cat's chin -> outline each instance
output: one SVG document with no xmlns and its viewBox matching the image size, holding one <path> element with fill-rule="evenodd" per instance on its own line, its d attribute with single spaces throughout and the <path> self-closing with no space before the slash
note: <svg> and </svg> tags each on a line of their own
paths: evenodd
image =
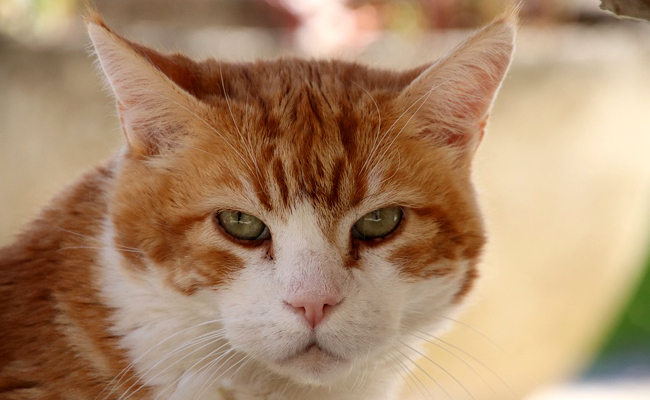
<svg viewBox="0 0 650 400">
<path fill-rule="evenodd" d="M 306 348 L 292 355 L 274 363 L 274 369 L 281 374 L 289 377 L 293 380 L 300 383 L 319 386 L 332 384 L 345 378 L 349 373 L 350 360 L 343 358 L 332 353 L 316 344 L 312 344 Z"/>
</svg>

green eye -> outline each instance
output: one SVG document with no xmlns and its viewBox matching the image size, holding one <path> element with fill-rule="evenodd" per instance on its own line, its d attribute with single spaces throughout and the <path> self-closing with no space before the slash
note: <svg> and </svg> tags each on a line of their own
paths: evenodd
<svg viewBox="0 0 650 400">
<path fill-rule="evenodd" d="M 352 231 L 354 236 L 362 240 L 367 240 L 385 237 L 394 231 L 399 225 L 401 221 L 403 213 L 400 207 L 387 207 L 375 210 L 365 215 L 359 220 L 355 224 Z"/>
<path fill-rule="evenodd" d="M 262 240 L 270 238 L 270 232 L 264 223 L 258 218 L 251 215 L 239 211 L 229 210 L 224 210 L 226 211 L 219 212 L 217 216 L 219 223 L 228 234 L 238 239 L 245 240 Z"/>
</svg>

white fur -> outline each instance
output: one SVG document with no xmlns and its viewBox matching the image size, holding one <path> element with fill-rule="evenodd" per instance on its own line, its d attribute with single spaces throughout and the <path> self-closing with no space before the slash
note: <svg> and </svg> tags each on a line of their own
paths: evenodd
<svg viewBox="0 0 650 400">
<path fill-rule="evenodd" d="M 407 350 L 402 343 L 414 343 L 410 332 L 436 325 L 436 315 L 447 315 L 465 269 L 463 264 L 453 276 L 424 281 L 410 282 L 400 276 L 398 268 L 387 262 L 385 256 L 391 248 L 378 248 L 363 255 L 361 269 L 345 270 L 334 244 L 327 242 L 318 225 L 315 211 L 309 203 L 299 203 L 285 221 L 268 222 L 274 233 L 275 258 L 271 260 L 261 256 L 238 272 L 227 285 L 213 290 L 201 290 L 190 296 L 175 291 L 167 282 L 160 269 L 149 263 L 145 272 L 130 267 L 113 245 L 113 226 L 106 222 L 104 242 L 102 292 L 107 304 L 115 308 L 113 333 L 123 336 L 122 342 L 142 383 L 152 387 L 161 398 L 182 399 L 214 399 L 221 390 L 232 390 L 233 398 L 278 398 L 282 392 L 301 398 L 318 399 L 373 399 L 399 382 L 385 362 Z M 336 291 L 344 300 L 327 313 L 325 320 L 317 328 L 314 335 L 302 316 L 284 302 L 296 291 Z M 316 354 L 293 357 L 313 339 L 332 356 Z M 183 345 L 212 332 L 219 334 L 219 338 L 182 349 Z M 221 361 L 207 368 L 201 368 L 221 355 Z"/>
</svg>

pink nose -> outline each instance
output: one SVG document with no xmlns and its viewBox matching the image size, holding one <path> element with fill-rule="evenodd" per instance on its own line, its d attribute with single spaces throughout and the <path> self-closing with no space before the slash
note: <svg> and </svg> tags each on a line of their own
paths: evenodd
<svg viewBox="0 0 650 400">
<path fill-rule="evenodd" d="M 323 320 L 325 316 L 326 310 L 340 303 L 340 300 L 333 297 L 309 297 L 298 297 L 288 300 L 286 302 L 300 313 L 302 313 L 305 319 L 314 330 Z"/>
</svg>

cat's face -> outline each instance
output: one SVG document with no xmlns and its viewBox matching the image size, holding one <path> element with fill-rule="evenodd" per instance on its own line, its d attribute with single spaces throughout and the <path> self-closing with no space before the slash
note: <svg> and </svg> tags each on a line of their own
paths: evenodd
<svg viewBox="0 0 650 400">
<path fill-rule="evenodd" d="M 373 141 L 399 118 L 398 109 L 392 110 L 390 102 L 381 105 L 383 129 L 379 131 L 379 116 L 370 97 L 360 89 L 350 88 L 348 99 L 333 98 L 329 102 L 351 101 L 342 116 L 317 103 L 321 116 L 305 111 L 281 128 L 270 126 L 257 106 L 241 104 L 238 99 L 229 99 L 241 136 L 229 113 L 218 106 L 198 117 L 229 137 L 233 148 L 201 123 L 194 127 L 195 135 L 174 152 L 152 160 L 125 159 L 116 189 L 113 217 L 119 245 L 141 249 L 152 264 L 168 273 L 170 288 L 193 297 L 200 290 L 214 294 L 197 307 L 213 311 L 214 318 L 221 318 L 231 344 L 277 370 L 309 380 L 327 380 L 350 369 L 350 363 L 384 354 L 403 334 L 445 312 L 465 294 L 475 275 L 474 266 L 484 238 L 466 169 L 455 168 L 450 157 L 403 132 L 390 146 L 376 144 L 378 156 L 372 158 Z M 369 212 L 386 208 L 402 215 L 395 230 L 380 238 L 362 240 L 354 231 L 354 224 Z M 268 239 L 241 240 L 228 233 L 218 215 L 232 209 L 256 217 L 265 224 Z M 323 301 L 324 319 L 314 329 L 292 304 L 299 300 Z M 297 107 L 314 89 L 297 85 L 285 109 Z M 349 120 L 355 131 L 340 131 L 333 122 L 339 119 Z M 268 113 L 290 120 L 285 110 L 270 103 Z"/>
<path fill-rule="evenodd" d="M 144 281 L 150 273 L 162 278 L 170 295 L 184 303 L 182 316 L 175 311 L 157 311 L 156 318 L 196 322 L 217 320 L 228 346 L 277 373 L 305 383 L 326 384 L 342 379 L 354 368 L 389 358 L 392 351 L 413 341 L 419 331 L 437 325 L 465 297 L 477 275 L 476 265 L 485 237 L 470 178 L 470 160 L 481 136 L 489 105 L 508 64 L 512 41 L 503 40 L 503 55 L 496 58 L 494 49 L 486 49 L 486 66 L 472 67 L 463 59 L 402 73 L 383 72 L 345 63 L 290 60 L 237 65 L 209 61 L 198 65 L 182 57 L 165 58 L 150 50 L 126 42 L 99 25 L 90 24 L 90 30 L 103 67 L 116 94 L 128 145 L 121 158 L 110 210 L 116 248 L 140 250 L 121 252 L 122 266 Z M 478 75 L 470 86 L 457 77 L 457 70 Z"/>
</svg>

